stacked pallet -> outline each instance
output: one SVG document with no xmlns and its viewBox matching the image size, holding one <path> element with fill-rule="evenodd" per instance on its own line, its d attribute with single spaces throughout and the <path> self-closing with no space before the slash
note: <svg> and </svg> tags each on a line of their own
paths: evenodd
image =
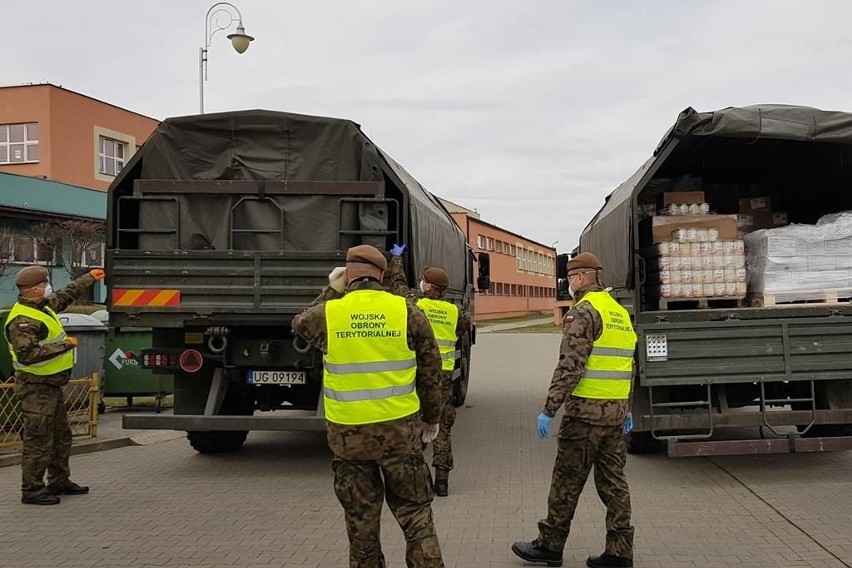
<svg viewBox="0 0 852 568">
<path fill-rule="evenodd" d="M 824 216 L 816 225 L 792 225 L 785 227 L 757 231 L 744 237 L 745 241 L 748 282 L 749 304 L 756 306 L 767 306 L 806 302 L 837 303 L 852 298 L 852 211 Z"/>
</svg>

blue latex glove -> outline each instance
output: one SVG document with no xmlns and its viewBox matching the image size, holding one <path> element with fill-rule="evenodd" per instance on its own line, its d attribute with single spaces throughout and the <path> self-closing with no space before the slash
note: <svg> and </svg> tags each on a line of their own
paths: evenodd
<svg viewBox="0 0 852 568">
<path fill-rule="evenodd" d="M 628 412 L 622 427 L 623 434 L 628 434 L 632 431 L 633 427 L 633 422 L 632 413 Z"/>
<path fill-rule="evenodd" d="M 395 244 L 390 251 L 389 251 L 392 256 L 400 256 L 404 253 L 406 249 L 406 245 L 404 244 Z"/>
<path fill-rule="evenodd" d="M 538 425 L 538 434 L 541 439 L 546 439 L 549 435 L 549 428 L 552 421 L 554 417 L 548 416 L 543 412 L 538 415 L 537 421 Z"/>
</svg>

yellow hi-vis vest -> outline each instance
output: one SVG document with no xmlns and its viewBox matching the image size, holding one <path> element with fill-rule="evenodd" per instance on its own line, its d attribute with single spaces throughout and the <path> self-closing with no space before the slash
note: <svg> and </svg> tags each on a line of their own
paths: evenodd
<svg viewBox="0 0 852 568">
<path fill-rule="evenodd" d="M 603 331 L 600 337 L 595 341 L 590 355 L 586 363 L 583 376 L 572 394 L 578 397 L 594 399 L 611 399 L 616 400 L 629 398 L 633 378 L 634 352 L 637 341 L 637 336 L 632 326 L 628 312 L 605 290 L 586 293 L 577 304 L 588 302 L 599 312 L 603 321 Z"/>
<path fill-rule="evenodd" d="M 324 361 L 324 380 L 323 393 L 326 419 L 334 424 L 359 425 L 389 421 L 413 414 L 420 410 L 420 402 L 416 392 L 416 354 L 408 347 L 407 332 L 408 313 L 405 299 L 382 290 L 351 290 L 343 298 L 328 301 L 325 306 L 328 346 Z"/>
<path fill-rule="evenodd" d="M 10 311 L 4 325 L 4 334 L 9 347 L 13 365 L 16 370 L 40 376 L 50 376 L 71 369 L 74 364 L 74 354 L 72 349 L 46 360 L 28 365 L 24 365 L 17 360 L 17 356 L 9 338 L 7 325 L 19 316 L 25 316 L 43 323 L 48 329 L 47 337 L 39 342 L 40 346 L 61 342 L 65 340 L 67 336 L 55 312 L 48 307 L 45 307 L 46 312 L 18 303 L 16 303 Z"/>
<path fill-rule="evenodd" d="M 442 300 L 422 298 L 415 303 L 424 313 L 431 325 L 442 359 L 442 370 L 453 370 L 455 366 L 458 316 L 458 308 L 455 304 Z"/>
</svg>

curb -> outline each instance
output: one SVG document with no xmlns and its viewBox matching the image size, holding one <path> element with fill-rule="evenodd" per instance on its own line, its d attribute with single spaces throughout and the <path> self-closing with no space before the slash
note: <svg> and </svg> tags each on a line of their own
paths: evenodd
<svg viewBox="0 0 852 568">
<path fill-rule="evenodd" d="M 121 437 L 107 440 L 94 440 L 82 442 L 72 445 L 70 455 L 78 455 L 92 453 L 100 451 L 125 447 L 133 445 L 132 437 Z M 0 468 L 9 466 L 20 465 L 21 461 L 21 453 L 14 453 L 16 454 L 0 455 Z"/>
</svg>

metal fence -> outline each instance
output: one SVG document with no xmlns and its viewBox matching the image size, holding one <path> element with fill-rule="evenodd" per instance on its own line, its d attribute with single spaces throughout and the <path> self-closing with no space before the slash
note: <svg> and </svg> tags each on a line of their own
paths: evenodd
<svg viewBox="0 0 852 568">
<path fill-rule="evenodd" d="M 98 410 L 100 383 L 100 375 L 96 373 L 89 377 L 71 380 L 64 388 L 65 402 L 70 428 L 74 437 L 96 437 L 98 426 Z M 18 400 L 14 392 L 14 382 L 0 383 L 0 448 L 20 446 L 23 427 L 23 419 Z"/>
</svg>

